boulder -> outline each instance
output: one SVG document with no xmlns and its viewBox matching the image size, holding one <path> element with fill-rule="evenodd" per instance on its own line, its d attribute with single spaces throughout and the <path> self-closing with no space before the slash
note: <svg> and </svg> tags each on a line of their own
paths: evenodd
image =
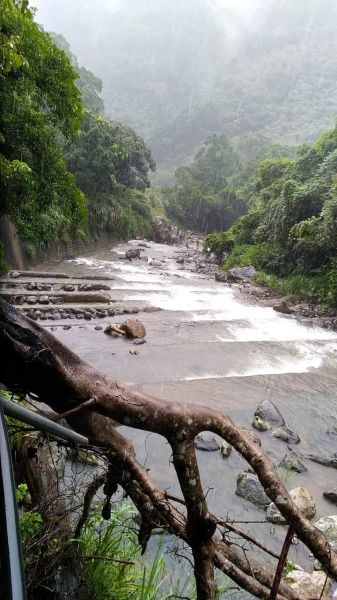
<svg viewBox="0 0 337 600">
<path fill-rule="evenodd" d="M 335 453 L 330 456 L 326 455 L 322 455 L 310 454 L 306 455 L 306 459 L 307 458 L 313 462 L 315 462 L 319 464 L 333 468 L 337 468 L 337 453 Z"/>
<path fill-rule="evenodd" d="M 279 410 L 272 402 L 268 400 L 263 400 L 258 406 L 255 412 L 255 416 L 257 416 L 261 419 L 268 422 L 275 427 L 282 427 L 286 424 Z"/>
<path fill-rule="evenodd" d="M 254 266 L 250 265 L 251 266 L 243 267 L 238 267 L 229 269 L 227 273 L 227 280 L 235 282 L 236 281 L 238 282 L 251 281 L 254 276 L 255 276 L 257 272 Z"/>
<path fill-rule="evenodd" d="M 199 450 L 205 451 L 208 452 L 212 452 L 220 450 L 220 445 L 218 441 L 213 435 L 205 433 L 203 433 L 196 436 L 195 441 L 195 447 Z"/>
<path fill-rule="evenodd" d="M 235 493 L 239 496 L 252 503 L 260 507 L 264 508 L 270 504 L 270 500 L 266 494 L 256 474 L 245 472 L 241 472 L 237 477 L 237 485 Z"/>
<path fill-rule="evenodd" d="M 71 292 L 75 291 L 75 286 L 73 284 L 67 283 L 62 285 L 62 289 L 66 292 Z"/>
<path fill-rule="evenodd" d="M 152 223 L 152 237 L 154 241 L 158 243 L 173 244 L 180 243 L 182 235 L 176 227 L 172 225 L 160 216 L 154 216 Z"/>
<path fill-rule="evenodd" d="M 16 278 L 20 277 L 20 273 L 17 271 L 11 271 L 10 273 L 10 277 L 12 278 Z"/>
<path fill-rule="evenodd" d="M 25 298 L 27 304 L 32 305 L 36 304 L 38 300 L 38 297 L 36 296 L 27 296 L 26 299 Z"/>
<path fill-rule="evenodd" d="M 285 454 L 285 455 L 279 464 L 280 466 L 290 470 L 295 471 L 299 473 L 307 472 L 307 468 L 305 466 L 301 461 L 299 457 L 295 452 L 290 451 Z M 337 498 L 337 493 L 336 496 Z"/>
<path fill-rule="evenodd" d="M 39 304 L 41 304 L 45 305 L 49 304 L 50 301 L 49 296 L 45 295 L 41 295 L 43 296 L 40 296 L 38 300 Z"/>
<path fill-rule="evenodd" d="M 262 419 L 258 416 L 254 416 L 253 423 L 252 421 L 252 426 L 256 429 L 260 431 L 267 431 L 272 429 L 272 426 L 266 421 Z"/>
<path fill-rule="evenodd" d="M 119 327 L 125 334 L 127 338 L 134 339 L 143 339 L 146 335 L 146 331 L 144 326 L 142 322 L 137 319 L 128 319 Z"/>
<path fill-rule="evenodd" d="M 133 248 L 128 250 L 127 250 L 125 254 L 125 259 L 131 260 L 133 259 L 140 258 L 140 249 L 138 248 Z"/>
<path fill-rule="evenodd" d="M 333 515 L 329 516 L 323 517 L 314 523 L 314 526 L 322 532 L 325 536 L 327 540 L 330 544 L 337 544 L 337 515 Z"/>
<path fill-rule="evenodd" d="M 313 518 L 316 512 L 316 505 L 315 501 L 310 493 L 306 488 L 302 487 L 298 487 L 289 491 L 289 494 L 295 504 L 298 508 L 302 515 L 309 519 Z M 272 501 L 267 508 L 267 520 L 275 524 L 282 524 L 286 523 L 286 521 L 276 506 Z"/>
<path fill-rule="evenodd" d="M 293 310 L 285 300 L 283 300 L 277 304 L 273 307 L 274 311 L 279 312 L 279 313 L 288 315 L 293 313 Z"/>
<path fill-rule="evenodd" d="M 337 504 L 337 488 L 335 488 L 327 491 L 323 492 L 323 496 L 328 500 L 334 504 Z"/>
<path fill-rule="evenodd" d="M 280 427 L 276 429 L 271 434 L 274 438 L 279 439 L 290 444 L 298 444 L 300 441 L 300 437 L 294 432 L 290 429 L 286 427 Z"/>
<path fill-rule="evenodd" d="M 215 275 L 215 279 L 216 281 L 226 283 L 227 281 L 227 275 L 225 273 L 221 272 L 216 272 Z"/>
<path fill-rule="evenodd" d="M 294 570 L 284 575 L 284 581 L 297 593 L 304 598 L 319 598 L 323 595 L 328 595 L 332 584 L 330 579 L 326 580 L 326 573 L 322 571 L 317 571 L 309 574 L 309 573 L 302 571 Z"/>
</svg>

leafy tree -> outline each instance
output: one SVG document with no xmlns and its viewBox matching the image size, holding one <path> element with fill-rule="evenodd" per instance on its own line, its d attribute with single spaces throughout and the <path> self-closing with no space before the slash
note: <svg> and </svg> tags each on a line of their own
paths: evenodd
<svg viewBox="0 0 337 600">
<path fill-rule="evenodd" d="M 82 109 L 79 92 L 75 85 L 77 75 L 64 52 L 59 50 L 48 35 L 35 23 L 27 2 L 16 2 L 12 0 L 1 0 L 0 23 L 0 39 L 2 59 L 0 66 L 0 193 L 1 200 L 0 214 L 7 214 L 15 223 L 21 238 L 45 245 L 51 241 L 61 239 L 67 241 L 72 236 L 86 236 L 86 205 L 85 198 L 76 185 L 74 178 L 68 171 L 57 139 L 60 133 L 67 137 L 75 136 L 82 118 Z"/>
<path fill-rule="evenodd" d="M 91 231 L 95 234 L 103 230 L 108 230 L 121 237 L 144 232 L 145 221 L 150 221 L 150 211 L 143 193 L 150 185 L 148 174 L 150 170 L 155 170 L 155 165 L 150 151 L 146 146 L 144 140 L 135 133 L 132 129 L 121 124 L 110 121 L 89 111 L 85 111 L 78 140 L 66 143 L 65 148 L 68 166 L 71 171 L 75 175 L 77 184 L 89 199 L 89 215 Z"/>
<path fill-rule="evenodd" d="M 246 208 L 241 199 L 231 188 L 231 177 L 238 173 L 240 168 L 239 157 L 225 135 L 218 135 L 214 134 L 207 139 L 197 152 L 191 165 L 179 168 L 176 172 L 176 186 L 166 192 L 169 214 L 185 225 L 206 232 L 229 227 L 238 216 L 243 213 Z"/>
</svg>

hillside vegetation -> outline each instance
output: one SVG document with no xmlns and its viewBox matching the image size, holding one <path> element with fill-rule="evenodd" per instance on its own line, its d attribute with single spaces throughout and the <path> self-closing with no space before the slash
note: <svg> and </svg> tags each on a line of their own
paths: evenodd
<svg viewBox="0 0 337 600">
<path fill-rule="evenodd" d="M 224 269 L 252 264 L 261 272 L 258 277 L 258 281 L 275 287 L 279 286 L 287 294 L 312 300 L 337 307 L 337 178 L 337 127 L 320 137 L 315 144 L 301 147 L 296 158 L 285 157 L 258 162 L 247 179 L 247 185 L 251 192 L 245 197 L 249 211 L 237 220 L 227 231 L 220 233 L 213 233 L 206 238 L 206 245 L 221 258 L 225 258 Z M 282 282 L 278 282 L 277 278 L 281 278 Z"/>
<path fill-rule="evenodd" d="M 120 239 L 150 231 L 153 201 L 148 199 L 145 193 L 150 184 L 148 174 L 155 166 L 151 153 L 143 140 L 130 127 L 111 121 L 103 115 L 104 107 L 100 94 L 102 82 L 88 70 L 80 66 L 62 36 L 49 35 L 36 24 L 33 11 L 24 3 L 13 0 L 0 0 L 0 79 L 0 216 L 8 216 L 15 225 L 28 255 L 33 257 L 35 252 L 57 243 L 69 244 L 77 240 L 89 240 L 107 231 Z"/>
<path fill-rule="evenodd" d="M 62 0 L 56 5 L 50 0 L 43 0 L 48 9 L 50 23 L 65 34 L 83 64 L 92 69 L 104 82 L 103 94 L 107 113 L 113 120 L 120 120 L 144 136 L 158 165 L 157 184 L 171 183 L 175 168 L 189 161 L 206 138 L 214 133 L 224 134 L 234 142 L 244 162 L 255 158 L 262 145 L 280 144 L 293 145 L 314 141 L 324 130 L 333 127 L 337 103 L 337 84 L 336 69 L 337 39 L 335 32 L 337 5 L 334 0 L 271 0 L 230 3 L 210 0 L 128 0 L 108 4 L 103 2 L 98 12 L 86 7 L 91 12 L 88 20 L 82 16 L 83 1 L 75 0 L 71 3 Z"/>
</svg>

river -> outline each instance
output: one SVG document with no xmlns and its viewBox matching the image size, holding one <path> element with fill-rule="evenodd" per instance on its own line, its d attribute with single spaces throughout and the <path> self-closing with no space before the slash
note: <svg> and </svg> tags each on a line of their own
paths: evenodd
<svg viewBox="0 0 337 600">
<path fill-rule="evenodd" d="M 198 274 L 176 262 L 177 255 L 185 248 L 149 243 L 143 254 L 144 260 L 122 261 L 117 255 L 136 245 L 137 241 L 58 263 L 49 270 L 66 272 L 71 275 L 94 274 L 114 276 L 111 286 L 111 299 L 139 307 L 152 306 L 162 309 L 157 312 L 140 312 L 138 316 L 147 329 L 146 345 L 134 346 L 122 339 L 111 338 L 95 328 L 99 321 L 71 323 L 71 328 L 56 327 L 53 333 L 88 362 L 102 371 L 152 395 L 184 403 L 196 403 L 219 409 L 227 413 L 240 425 L 250 427 L 257 404 L 262 400 L 269 399 L 279 408 L 287 424 L 300 435 L 301 442 L 295 449 L 304 457 L 308 452 L 332 454 L 337 451 L 337 436 L 326 431 L 337 427 L 337 334 L 289 316 L 279 314 L 271 308 L 252 303 L 252 298 L 241 293 L 238 287 L 216 282 L 208 276 Z M 198 451 L 198 459 L 210 507 L 213 511 L 239 521 L 265 520 L 263 510 L 235 495 L 236 476 L 248 466 L 235 451 L 226 460 L 217 452 L 209 453 Z M 139 458 L 150 470 L 151 475 L 163 488 L 180 493 L 171 465 L 168 446 L 159 436 L 122 428 L 133 439 Z M 323 498 L 322 492 L 336 485 L 336 470 L 302 459 L 308 471 L 299 475 L 277 467 L 288 489 L 303 485 L 309 489 L 317 503 L 317 518 L 337 512 L 333 505 Z M 285 527 L 250 523 L 245 528 L 267 543 L 272 549 L 279 550 L 285 534 Z M 287 450 L 287 445 L 282 441 L 273 439 L 269 432 L 257 432 L 263 446 L 277 466 Z M 312 560 L 301 544 L 292 546 L 291 559 L 310 568 Z M 151 258 L 163 261 L 160 266 L 150 266 Z M 135 348 L 139 354 L 130 354 Z"/>
</svg>

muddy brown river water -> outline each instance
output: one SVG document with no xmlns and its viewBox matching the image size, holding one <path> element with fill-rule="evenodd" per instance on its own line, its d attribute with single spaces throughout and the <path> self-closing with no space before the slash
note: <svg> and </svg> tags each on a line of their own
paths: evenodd
<svg viewBox="0 0 337 600">
<path fill-rule="evenodd" d="M 53 333 L 89 363 L 108 374 L 153 395 L 183 403 L 194 402 L 226 411 L 239 425 L 250 426 L 257 404 L 265 398 L 277 404 L 287 424 L 301 436 L 301 443 L 295 448 L 303 457 L 308 453 L 332 454 L 337 451 L 337 334 L 255 304 L 237 289 L 192 272 L 189 264 L 181 265 L 175 260 L 182 248 L 150 243 L 143 253 L 144 260 L 122 261 L 117 254 L 137 245 L 137 241 L 69 261 L 62 261 L 48 269 L 75 275 L 84 274 L 115 276 L 111 284 L 111 298 L 139 307 L 152 306 L 160 308 L 160 312 L 140 312 L 138 316 L 146 326 L 147 344 L 134 346 L 122 339 L 114 339 L 95 329 L 98 321 L 72 323 L 69 331 L 58 325 Z M 210 508 L 237 521 L 261 521 L 266 517 L 263 510 L 235 495 L 236 476 L 248 466 L 235 451 L 226 460 L 217 452 L 208 453 L 199 451 L 198 458 Z M 170 463 L 168 445 L 157 435 L 131 430 L 124 427 L 124 431 L 132 438 L 141 460 L 151 471 L 151 475 L 160 485 L 174 493 L 179 491 Z M 309 489 L 317 503 L 317 518 L 337 513 L 337 508 L 322 497 L 323 491 L 336 486 L 337 470 L 303 459 L 308 471 L 300 475 L 277 467 L 289 490 L 302 484 Z M 285 527 L 250 523 L 246 530 L 266 541 L 271 548 L 279 550 L 285 534 Z M 277 466 L 287 451 L 287 443 L 272 438 L 269 432 L 258 433 L 264 447 Z M 307 567 L 312 566 L 312 560 L 300 544 L 292 547 L 290 559 Z M 151 266 L 149 260 L 162 260 L 161 266 Z M 129 351 L 136 348 L 139 354 L 133 356 Z M 123 320 L 107 318 L 103 323 Z M 336 435 L 327 432 L 336 426 Z"/>
</svg>

